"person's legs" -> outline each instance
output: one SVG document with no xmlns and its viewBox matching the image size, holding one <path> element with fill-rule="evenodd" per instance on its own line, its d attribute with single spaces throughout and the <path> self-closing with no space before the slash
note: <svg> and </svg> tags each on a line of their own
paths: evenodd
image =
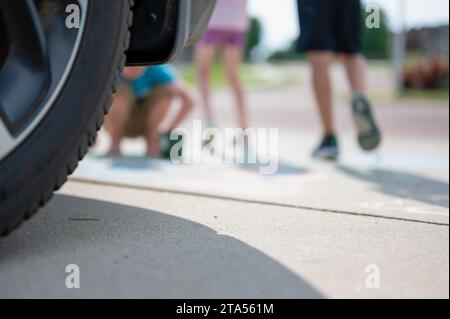
<svg viewBox="0 0 450 319">
<path fill-rule="evenodd" d="M 130 112 L 132 105 L 132 94 L 129 88 L 123 86 L 121 90 L 117 93 L 115 97 L 110 111 L 106 121 L 106 126 L 111 138 L 111 144 L 110 149 L 108 153 L 110 155 L 120 155 L 120 144 L 123 137 L 124 131 Z"/>
<path fill-rule="evenodd" d="M 151 101 L 152 105 L 149 106 L 149 110 L 147 116 L 145 128 L 146 128 L 146 132 L 147 152 L 149 155 L 159 157 L 161 153 L 160 146 L 160 129 L 161 125 L 168 113 L 173 99 L 171 95 L 164 91 L 153 98 Z"/>
<path fill-rule="evenodd" d="M 366 63 L 364 57 L 360 54 L 342 54 L 341 57 L 342 62 L 345 68 L 350 85 L 352 93 L 356 93 L 365 94 L 366 92 Z"/>
<path fill-rule="evenodd" d="M 351 102 L 353 115 L 358 132 L 358 142 L 363 149 L 369 151 L 377 148 L 381 141 L 381 134 L 373 114 L 371 103 L 366 94 L 366 69 L 365 60 L 363 56 L 359 54 L 342 54 L 342 61 L 345 67 L 352 92 L 352 97 Z"/>
<path fill-rule="evenodd" d="M 194 103 L 190 93 L 184 86 L 182 83 L 173 83 L 167 87 L 168 94 L 172 97 L 181 100 L 181 108 L 174 120 L 169 129 L 170 132 L 179 127 L 184 120 L 186 119 L 193 109 Z"/>
<path fill-rule="evenodd" d="M 333 115 L 333 98 L 331 81 L 330 76 L 330 68 L 333 61 L 334 55 L 332 52 L 326 51 L 311 51 L 308 55 L 312 70 L 312 80 L 314 92 L 321 121 L 323 130 L 323 138 L 318 147 L 314 150 L 313 155 L 315 158 L 319 158 L 335 160 L 339 156 L 339 152 Z"/>
<path fill-rule="evenodd" d="M 167 115 L 174 99 L 179 99 L 181 102 L 181 108 L 169 128 L 169 132 L 171 132 L 179 126 L 187 117 L 192 110 L 194 104 L 191 95 L 181 83 L 172 83 L 172 84 L 159 88 L 154 89 L 156 90 L 160 90 L 156 97 L 154 103 L 150 108 L 146 124 L 146 137 L 149 155 L 155 156 L 159 156 L 161 152 L 160 147 L 160 142 L 161 126 Z"/>
<path fill-rule="evenodd" d="M 307 52 L 311 66 L 312 72 L 312 84 L 322 126 L 324 136 L 318 147 L 313 151 L 313 156 L 317 158 L 336 159 L 339 153 L 336 136 L 335 135 L 336 130 L 333 115 L 333 101 L 332 86 L 330 76 L 330 67 L 333 61 L 336 48 L 336 40 L 335 36 L 336 25 L 335 21 L 336 7 L 340 5 L 340 1 L 330 0 L 297 0 L 300 26 L 302 31 L 298 47 L 299 52 Z"/>
<path fill-rule="evenodd" d="M 333 61 L 333 52 L 311 52 L 308 54 L 312 69 L 312 79 L 313 87 L 323 129 L 325 135 L 330 135 L 335 134 L 335 129 L 332 106 L 332 88 L 329 71 L 331 65 Z"/>
<path fill-rule="evenodd" d="M 365 150 L 374 150 L 381 143 L 381 135 L 373 115 L 371 104 L 366 95 L 366 65 L 364 57 L 360 52 L 362 51 L 362 31 L 361 16 L 362 10 L 360 0 L 342 0 L 335 9 L 337 22 L 335 30 L 336 46 L 336 51 L 341 54 L 343 64 L 345 67 L 352 92 L 352 110 L 358 132 L 358 141 L 361 147 Z"/>
<path fill-rule="evenodd" d="M 210 77 L 211 73 L 214 63 L 217 51 L 217 47 L 214 45 L 206 44 L 202 44 L 197 48 L 196 55 L 196 59 L 198 82 L 199 87 L 201 96 L 203 109 L 206 122 L 207 126 L 214 126 L 214 118 L 212 110 L 211 101 L 211 88 Z"/>
<path fill-rule="evenodd" d="M 239 69 L 242 59 L 242 48 L 238 46 L 227 45 L 224 49 L 223 56 L 223 61 L 226 75 L 235 98 L 236 102 L 237 109 L 238 115 L 238 122 L 240 127 L 244 130 L 248 128 L 247 108 L 246 103 L 244 90 L 241 81 L 239 73 Z"/>
</svg>

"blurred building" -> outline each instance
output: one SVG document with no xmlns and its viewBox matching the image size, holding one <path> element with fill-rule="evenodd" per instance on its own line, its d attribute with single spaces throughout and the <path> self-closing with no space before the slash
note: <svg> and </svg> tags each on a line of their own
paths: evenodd
<svg viewBox="0 0 450 319">
<path fill-rule="evenodd" d="M 419 52 L 423 53 L 427 56 L 439 57 L 446 58 L 449 56 L 449 28 L 448 24 L 443 26 L 435 27 L 428 27 L 413 29 L 409 30 L 407 34 L 407 51 L 412 52 Z"/>
</svg>

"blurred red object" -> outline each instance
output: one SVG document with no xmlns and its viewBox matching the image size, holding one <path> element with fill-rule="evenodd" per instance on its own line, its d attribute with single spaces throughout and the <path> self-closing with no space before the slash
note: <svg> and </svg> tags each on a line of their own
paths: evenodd
<svg viewBox="0 0 450 319">
<path fill-rule="evenodd" d="M 432 90 L 442 88 L 449 75 L 449 69 L 448 62 L 440 58 L 430 58 L 425 61 L 412 66 L 406 67 L 404 71 L 404 84 L 406 89 L 413 89 Z"/>
</svg>

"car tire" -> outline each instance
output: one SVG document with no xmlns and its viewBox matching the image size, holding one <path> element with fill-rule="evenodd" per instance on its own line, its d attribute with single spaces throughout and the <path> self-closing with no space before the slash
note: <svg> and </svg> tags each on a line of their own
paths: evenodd
<svg viewBox="0 0 450 319">
<path fill-rule="evenodd" d="M 66 182 L 68 175 L 72 174 L 90 146 L 95 141 L 98 130 L 102 127 L 105 115 L 111 106 L 120 73 L 126 61 L 125 52 L 128 48 L 130 37 L 129 29 L 132 23 L 132 0 L 90 0 L 83 37 L 69 75 L 60 93 L 44 117 L 22 143 L 0 161 L 0 236 L 6 235 L 19 226 L 22 221 L 31 217 L 50 200 L 54 192 Z"/>
</svg>

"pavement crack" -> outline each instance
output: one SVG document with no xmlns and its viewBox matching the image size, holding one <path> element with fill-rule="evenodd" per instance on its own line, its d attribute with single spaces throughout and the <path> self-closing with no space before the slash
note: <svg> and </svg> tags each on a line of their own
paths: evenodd
<svg viewBox="0 0 450 319">
<path fill-rule="evenodd" d="M 373 218 L 387 220 L 425 224 L 429 225 L 449 227 L 448 223 L 435 222 L 391 216 L 380 215 L 368 213 L 361 213 L 342 210 L 330 209 L 291 204 L 286 204 L 275 202 L 238 198 L 236 197 L 210 194 L 203 193 L 160 188 L 148 186 L 132 185 L 124 183 L 97 181 L 76 177 L 70 177 L 70 181 L 87 184 L 130 189 L 145 191 L 149 191 L 161 193 L 168 193 L 178 195 L 191 196 L 212 199 L 236 202 L 248 204 L 252 204 L 268 206 L 298 209 L 309 211 L 345 215 L 368 218 Z"/>
<path fill-rule="evenodd" d="M 83 221 L 90 222 L 98 222 L 102 220 L 98 219 L 84 218 L 83 218 L 71 218 L 67 219 L 70 221 L 74 221 L 85 222 Z"/>
</svg>

